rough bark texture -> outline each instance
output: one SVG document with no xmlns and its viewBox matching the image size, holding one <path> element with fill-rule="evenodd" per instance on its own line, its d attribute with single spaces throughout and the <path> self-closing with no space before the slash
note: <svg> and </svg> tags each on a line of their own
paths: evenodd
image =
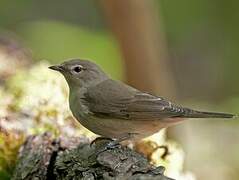
<svg viewBox="0 0 239 180">
<path fill-rule="evenodd" d="M 42 135 L 34 136 L 29 137 L 21 149 L 19 155 L 18 161 L 13 178 L 13 180 L 28 180 L 32 179 L 36 180 L 59 179 L 69 180 L 74 179 L 87 179 L 91 180 L 98 179 L 115 180 L 127 179 L 134 180 L 138 179 L 143 180 L 147 179 L 160 180 L 171 180 L 168 178 L 163 175 L 164 167 L 155 167 L 149 164 L 146 158 L 140 154 L 126 147 L 119 146 L 119 147 L 105 151 L 96 156 L 95 153 L 105 143 L 89 145 L 89 141 L 85 138 L 73 138 L 69 139 L 65 138 L 59 138 L 55 139 L 50 133 L 46 133 Z"/>
</svg>

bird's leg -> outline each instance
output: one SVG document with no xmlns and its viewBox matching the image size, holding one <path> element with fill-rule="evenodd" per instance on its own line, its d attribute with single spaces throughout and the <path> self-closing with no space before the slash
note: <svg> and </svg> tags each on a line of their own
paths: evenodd
<svg viewBox="0 0 239 180">
<path fill-rule="evenodd" d="M 113 139 L 106 137 L 98 137 L 94 139 L 90 144 L 91 147 L 92 145 L 97 143 L 101 141 L 115 141 Z"/>
<path fill-rule="evenodd" d="M 135 136 L 133 135 L 137 135 L 134 133 L 128 133 L 115 140 L 113 140 L 107 143 L 97 150 L 95 154 L 96 154 L 96 156 L 105 151 L 109 149 L 113 149 L 117 147 L 119 147 L 120 143 L 120 142 L 131 139 Z M 109 139 L 111 138 L 107 138 L 105 139 Z"/>
<path fill-rule="evenodd" d="M 137 133 L 129 133 L 125 134 L 119 138 L 110 142 L 107 144 L 106 143 L 106 148 L 109 149 L 113 149 L 113 148 L 118 146 L 121 142 L 132 139 L 136 134 L 137 136 Z"/>
</svg>

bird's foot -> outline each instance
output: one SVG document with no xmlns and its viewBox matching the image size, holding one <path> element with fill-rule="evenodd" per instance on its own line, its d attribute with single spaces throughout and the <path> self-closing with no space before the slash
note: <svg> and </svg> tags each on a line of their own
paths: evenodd
<svg viewBox="0 0 239 180">
<path fill-rule="evenodd" d="M 99 148 L 95 153 L 96 157 L 97 156 L 101 153 L 111 149 L 114 149 L 120 147 L 120 145 L 118 141 L 117 140 L 113 140 L 111 141 L 106 143 L 100 147 Z"/>
<path fill-rule="evenodd" d="M 110 149 L 114 149 L 120 147 L 120 144 L 122 141 L 129 140 L 134 137 L 134 136 L 138 134 L 136 133 L 128 133 L 121 136 L 121 137 L 115 140 L 111 139 L 112 138 L 102 137 L 98 137 L 94 140 L 93 140 L 90 145 L 91 147 L 94 143 L 96 151 L 89 157 L 92 157 L 94 155 L 96 157 L 101 153 L 102 153 Z"/>
<path fill-rule="evenodd" d="M 97 137 L 97 138 L 93 140 L 90 144 L 91 148 L 93 145 L 102 144 L 107 144 L 105 142 L 111 141 L 109 142 L 114 141 L 113 139 L 106 137 Z"/>
<path fill-rule="evenodd" d="M 118 141 L 116 140 L 114 140 L 110 138 L 103 137 L 99 137 L 97 138 L 91 142 L 90 146 L 92 147 L 94 145 L 96 150 L 95 151 L 94 153 L 89 156 L 89 158 L 95 157 L 96 159 L 98 156 L 98 155 L 108 150 L 120 147 L 120 145 Z"/>
</svg>

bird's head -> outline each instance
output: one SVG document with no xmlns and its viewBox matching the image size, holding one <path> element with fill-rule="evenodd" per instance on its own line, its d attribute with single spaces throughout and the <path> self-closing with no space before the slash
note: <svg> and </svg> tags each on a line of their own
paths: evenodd
<svg viewBox="0 0 239 180">
<path fill-rule="evenodd" d="M 66 61 L 59 65 L 50 66 L 49 68 L 58 72 L 62 73 L 68 83 L 68 84 L 70 88 L 79 87 L 86 87 L 97 84 L 107 79 L 109 79 L 108 78 L 107 74 L 103 72 L 99 66 L 92 62 L 87 60 L 75 59 L 71 59 L 73 60 Z"/>
</svg>

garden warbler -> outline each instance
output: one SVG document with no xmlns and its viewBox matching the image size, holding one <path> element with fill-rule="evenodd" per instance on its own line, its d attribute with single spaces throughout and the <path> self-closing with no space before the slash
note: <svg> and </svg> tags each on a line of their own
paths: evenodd
<svg viewBox="0 0 239 180">
<path fill-rule="evenodd" d="M 161 129 L 167 127 L 183 120 L 186 118 L 233 118 L 234 115 L 225 113 L 203 112 L 179 106 L 172 103 L 161 97 L 150 94 L 136 89 L 121 82 L 113 80 L 97 65 L 92 62 L 87 60 L 74 59 L 65 62 L 59 65 L 50 66 L 49 68 L 58 71 L 63 74 L 69 86 L 70 91 L 69 100 L 70 109 L 75 118 L 85 127 L 96 134 L 109 138 L 125 140 L 128 139 L 141 139 L 157 132 Z"/>
</svg>

